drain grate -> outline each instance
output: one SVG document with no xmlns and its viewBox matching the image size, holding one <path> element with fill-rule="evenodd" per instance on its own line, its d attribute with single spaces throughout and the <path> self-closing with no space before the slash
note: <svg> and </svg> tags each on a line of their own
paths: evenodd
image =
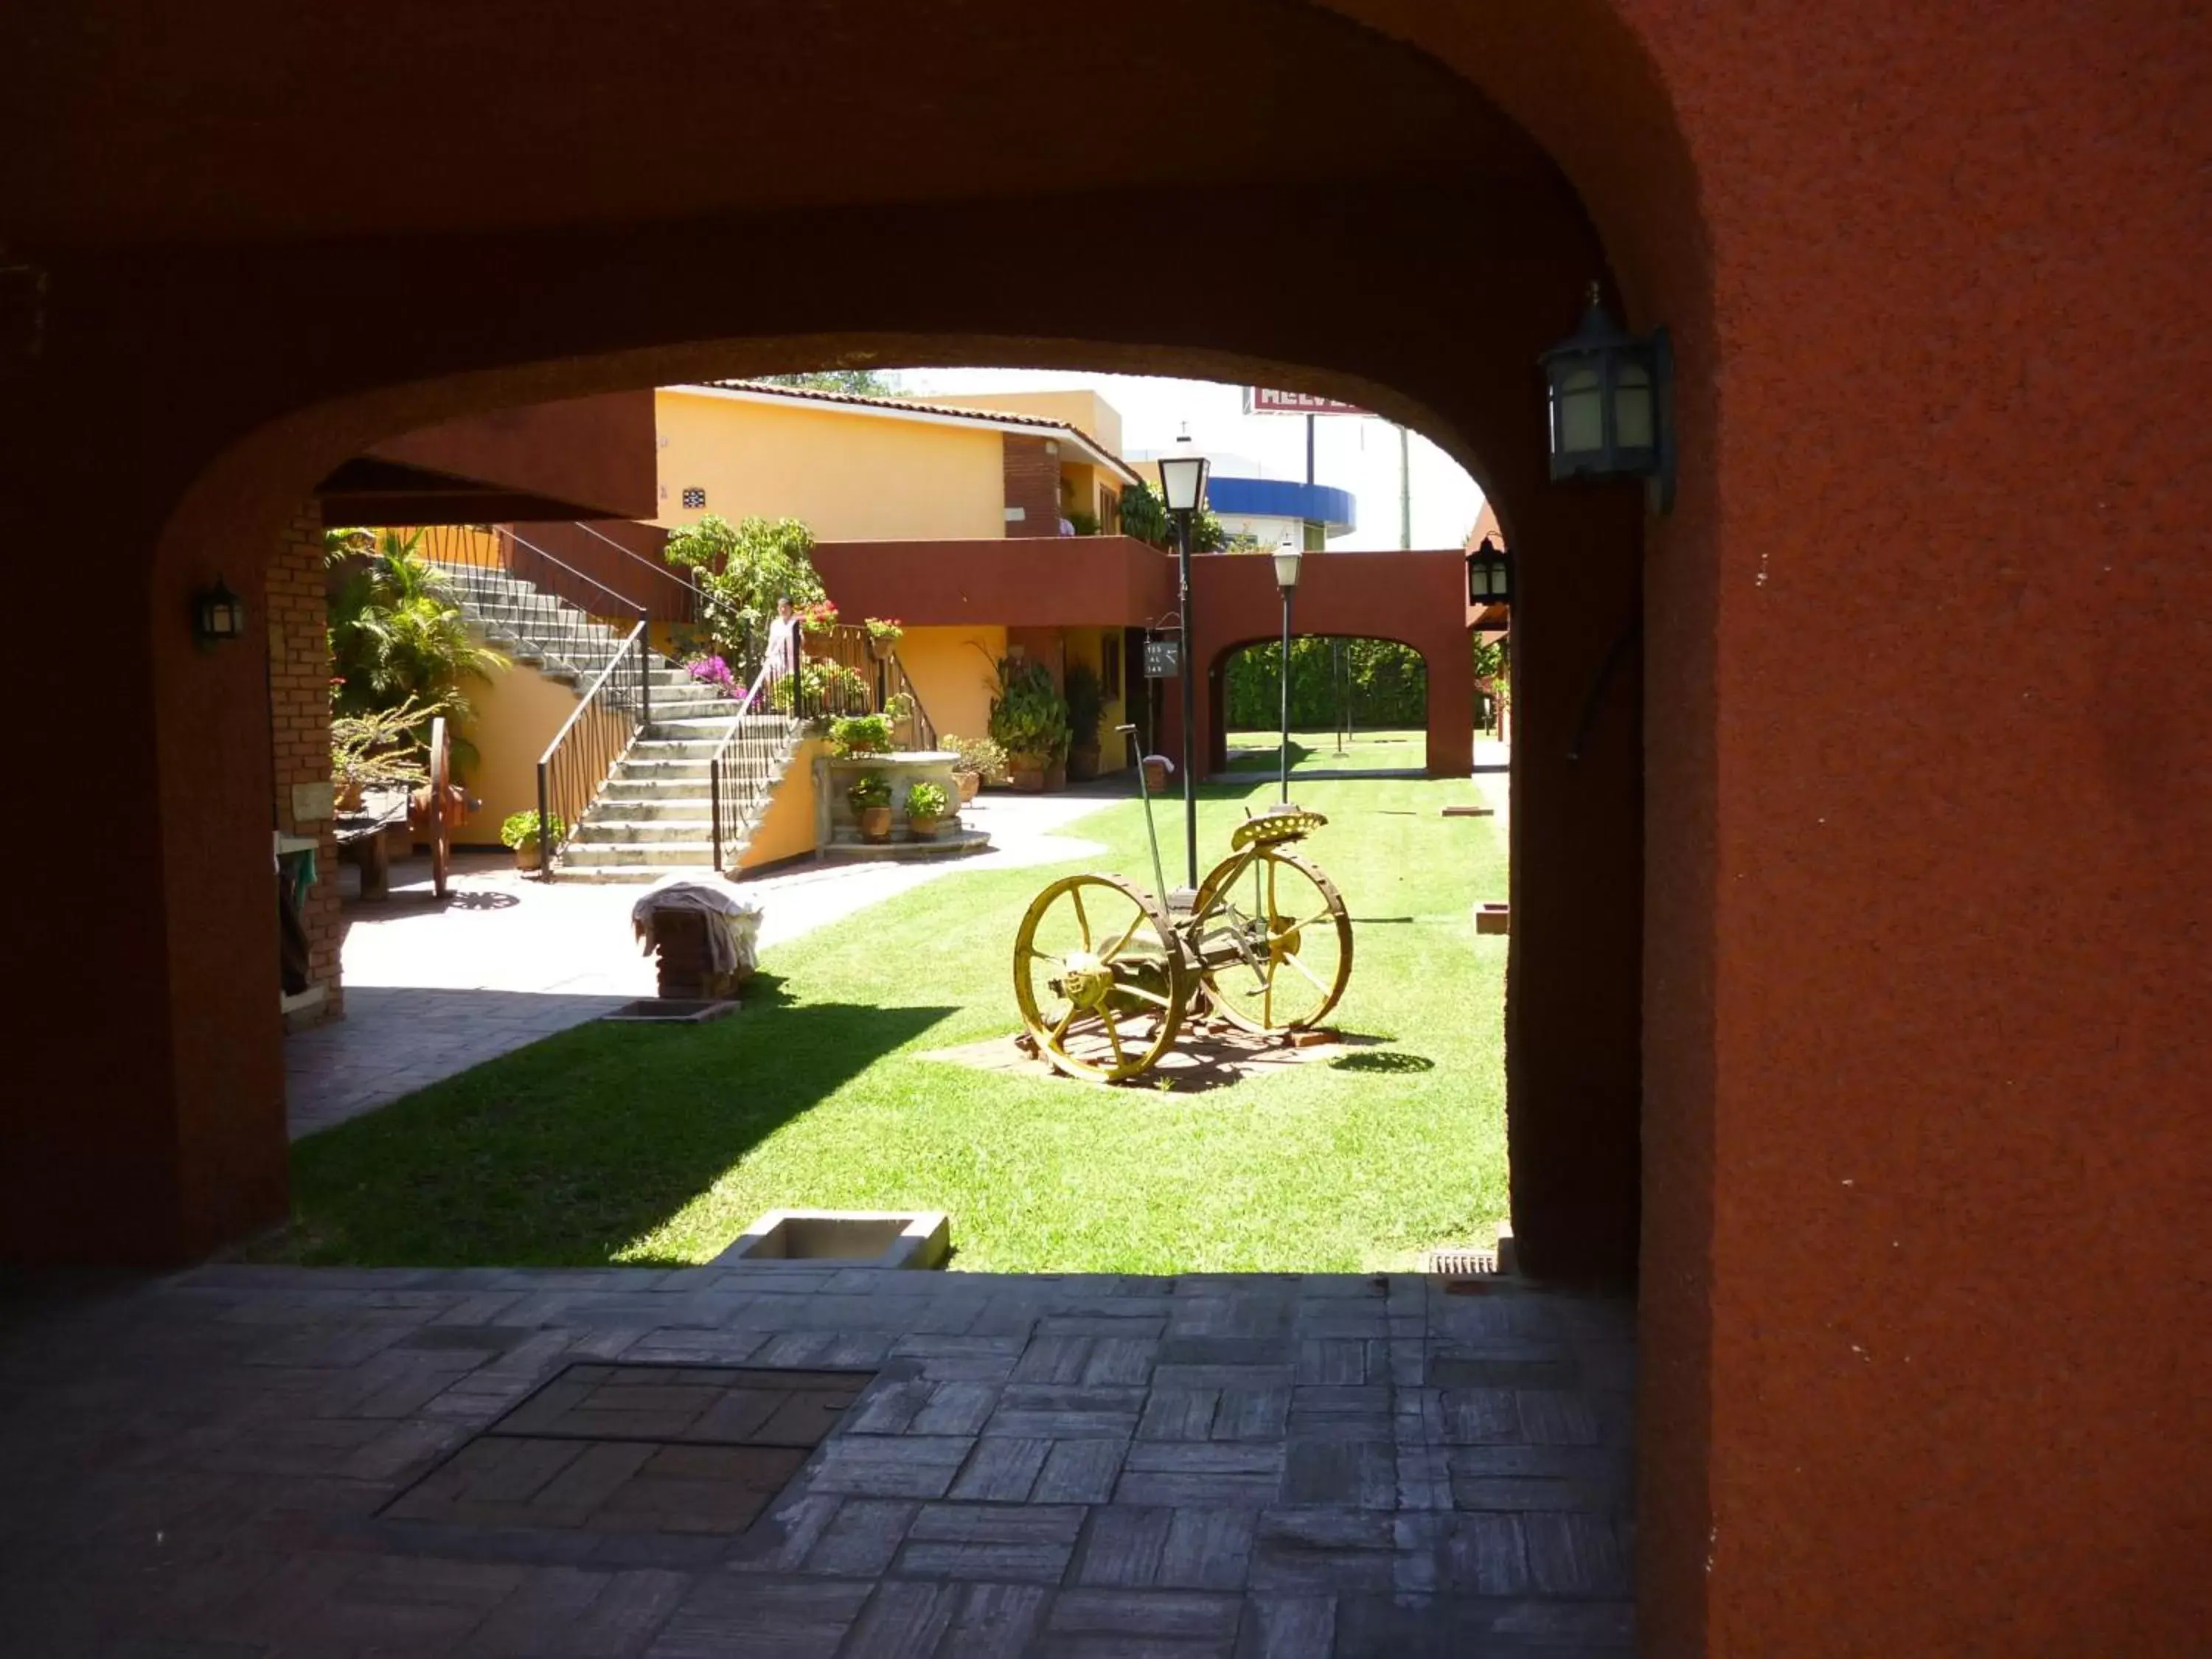
<svg viewBox="0 0 2212 1659">
<path fill-rule="evenodd" d="M 380 1513 L 389 1520 L 620 1533 L 734 1534 L 744 1531 L 787 1484 L 877 1374 L 847 1370 L 787 1370 L 748 1367 L 572 1363 L 389 1503 Z"/>
<path fill-rule="evenodd" d="M 1428 1275 L 1451 1278 L 1462 1278 L 1496 1275 L 1498 1272 L 1498 1259 L 1493 1251 L 1466 1248 L 1443 1248 L 1424 1252 L 1423 1270 Z"/>
</svg>

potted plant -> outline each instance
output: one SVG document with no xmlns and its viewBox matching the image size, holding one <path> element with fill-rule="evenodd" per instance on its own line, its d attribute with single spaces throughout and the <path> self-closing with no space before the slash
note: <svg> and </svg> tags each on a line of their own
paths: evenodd
<svg viewBox="0 0 2212 1659">
<path fill-rule="evenodd" d="M 957 757 L 953 771 L 963 804 L 974 800 L 985 783 L 1003 784 L 1008 781 L 1007 757 L 1000 745 L 988 738 L 969 739 L 947 734 L 942 740 L 944 746 Z"/>
<path fill-rule="evenodd" d="M 1065 690 L 1071 737 L 1066 757 L 1068 776 L 1079 781 L 1097 778 L 1100 765 L 1099 731 L 1105 704 L 1103 683 L 1097 672 L 1087 664 L 1071 664 L 1065 675 Z"/>
<path fill-rule="evenodd" d="M 833 602 L 825 599 L 795 607 L 795 613 L 805 634 L 812 635 L 830 634 L 838 624 L 838 609 Z"/>
<path fill-rule="evenodd" d="M 1155 754 L 1144 757 L 1142 762 L 1146 790 L 1150 793 L 1164 794 L 1169 788 L 1175 767 L 1173 762 L 1166 756 Z"/>
<path fill-rule="evenodd" d="M 834 754 L 840 757 L 891 753 L 894 745 L 890 718 L 879 714 L 840 717 L 830 720 L 829 739 Z"/>
<path fill-rule="evenodd" d="M 1066 704 L 1053 685 L 1049 672 L 1039 663 L 1007 659 L 1000 663 L 1000 691 L 990 714 L 990 737 L 1003 748 L 1013 787 L 1025 793 L 1038 793 L 1048 787 L 1048 770 L 1064 762 L 1068 735 Z"/>
<path fill-rule="evenodd" d="M 866 773 L 848 788 L 847 796 L 862 839 L 873 845 L 889 842 L 891 833 L 891 789 L 889 782 L 880 773 Z"/>
<path fill-rule="evenodd" d="M 946 793 L 939 785 L 923 780 L 912 785 L 907 792 L 904 805 L 908 830 L 913 839 L 924 842 L 935 839 L 947 814 L 948 804 Z"/>
<path fill-rule="evenodd" d="M 902 628 L 897 619 L 868 617 L 864 622 L 871 659 L 880 664 L 886 664 L 893 659 L 898 641 L 902 637 Z"/>
<path fill-rule="evenodd" d="M 503 821 L 500 833 L 501 843 L 515 852 L 517 868 L 526 871 L 541 867 L 544 850 L 540 844 L 538 814 L 533 811 L 514 812 Z M 549 819 L 548 827 L 556 845 L 565 836 L 565 826 L 557 815 Z"/>
</svg>

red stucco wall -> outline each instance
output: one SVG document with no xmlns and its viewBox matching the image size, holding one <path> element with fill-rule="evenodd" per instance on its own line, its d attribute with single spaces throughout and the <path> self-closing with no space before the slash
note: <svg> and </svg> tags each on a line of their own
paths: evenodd
<svg viewBox="0 0 2212 1659">
<path fill-rule="evenodd" d="M 953 32 L 927 7 L 782 7 L 771 21 L 678 0 L 650 37 L 616 8 L 549 18 L 520 77 L 513 18 L 399 0 L 362 28 L 332 9 L 207 5 L 155 52 L 126 19 L 37 0 L 0 113 L 9 257 L 47 266 L 53 307 L 39 356 L 10 356 L 1 509 L 23 614 L 77 613 L 94 562 L 114 636 L 106 695 L 153 718 L 112 733 L 70 860 L 133 884 L 38 883 L 10 919 L 30 939 L 104 941 L 98 1006 L 64 973 L 32 986 L 0 1178 L 9 1249 L 185 1250 L 262 1219 L 276 1060 L 267 929 L 265 703 L 249 654 L 203 659 L 180 640 L 185 600 L 216 568 L 255 600 L 252 564 L 316 477 L 379 437 L 483 408 L 694 376 L 862 362 L 982 361 L 1214 373 L 1339 395 L 1416 422 L 1480 472 L 1523 565 L 1516 670 L 1515 1097 L 1558 1103 L 1515 1126 L 1515 1204 L 1602 1228 L 1641 1140 L 1638 1619 L 1650 1654 L 2191 1653 L 2207 1630 L 2204 1221 L 2212 896 L 2212 574 L 2198 551 L 2212 491 L 2198 403 L 2212 363 L 2203 183 L 2212 138 L 2208 21 L 2182 0 L 2020 0 L 1999 15 L 1895 0 L 1832 9 L 1622 0 L 1481 7 L 1410 0 L 1128 9 L 1084 46 L 1124 141 L 1064 119 L 1068 23 L 1050 9 L 980 0 Z M 1634 505 L 1544 484 L 1531 363 L 1593 273 L 1617 280 L 1631 319 L 1675 330 L 1684 477 L 1674 516 L 1641 532 Z M 1297 260 L 1206 260 L 1108 226 L 1295 222 Z M 1640 608 L 1641 664 L 1571 764 L 1563 750 L 1598 660 Z M 472 111 L 470 146 L 436 125 L 331 122 L 404 82 L 422 106 Z M 83 778 L 73 722 L 21 732 L 22 776 Z M 733 166 L 723 105 L 665 96 L 676 75 L 748 87 L 749 153 Z M 233 66 L 319 92 L 226 124 Z M 1281 85 L 1328 85 L 1327 120 L 1279 119 Z M 544 85 L 590 86 L 589 119 L 549 120 Z M 24 682 L 63 680 L 32 638 Z M 898 264 L 813 254 L 896 247 Z"/>
</svg>

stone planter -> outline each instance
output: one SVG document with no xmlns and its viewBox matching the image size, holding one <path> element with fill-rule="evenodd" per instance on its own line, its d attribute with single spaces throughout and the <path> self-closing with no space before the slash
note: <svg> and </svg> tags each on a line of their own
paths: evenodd
<svg viewBox="0 0 2212 1659">
<path fill-rule="evenodd" d="M 1099 773 L 1101 757 L 1100 746 L 1094 744 L 1073 747 L 1069 751 L 1066 763 L 1066 775 L 1073 781 L 1086 781 L 1097 778 Z"/>
<path fill-rule="evenodd" d="M 888 805 L 857 809 L 855 815 L 861 839 L 872 844 L 887 843 L 890 840 L 892 820 L 892 808 Z"/>
</svg>

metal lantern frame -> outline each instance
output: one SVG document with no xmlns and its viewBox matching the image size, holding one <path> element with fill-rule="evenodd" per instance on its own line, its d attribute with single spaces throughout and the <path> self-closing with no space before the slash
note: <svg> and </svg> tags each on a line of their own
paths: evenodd
<svg viewBox="0 0 2212 1659">
<path fill-rule="evenodd" d="M 1644 337 L 1631 336 L 1614 323 L 1593 283 L 1583 320 L 1576 333 L 1543 354 L 1539 360 L 1547 381 L 1550 476 L 1554 482 L 1635 477 L 1645 478 L 1653 511 L 1663 514 L 1672 507 L 1674 486 L 1671 342 L 1663 326 Z"/>
<path fill-rule="evenodd" d="M 246 603 L 219 575 L 213 585 L 195 594 L 193 620 L 195 637 L 204 645 L 214 645 L 241 638 L 246 630 Z"/>
<path fill-rule="evenodd" d="M 1470 550 L 1467 556 L 1468 592 L 1469 605 L 1475 607 L 1511 604 L 1513 597 L 1513 567 L 1510 554 L 1487 537 L 1479 548 Z"/>
</svg>

